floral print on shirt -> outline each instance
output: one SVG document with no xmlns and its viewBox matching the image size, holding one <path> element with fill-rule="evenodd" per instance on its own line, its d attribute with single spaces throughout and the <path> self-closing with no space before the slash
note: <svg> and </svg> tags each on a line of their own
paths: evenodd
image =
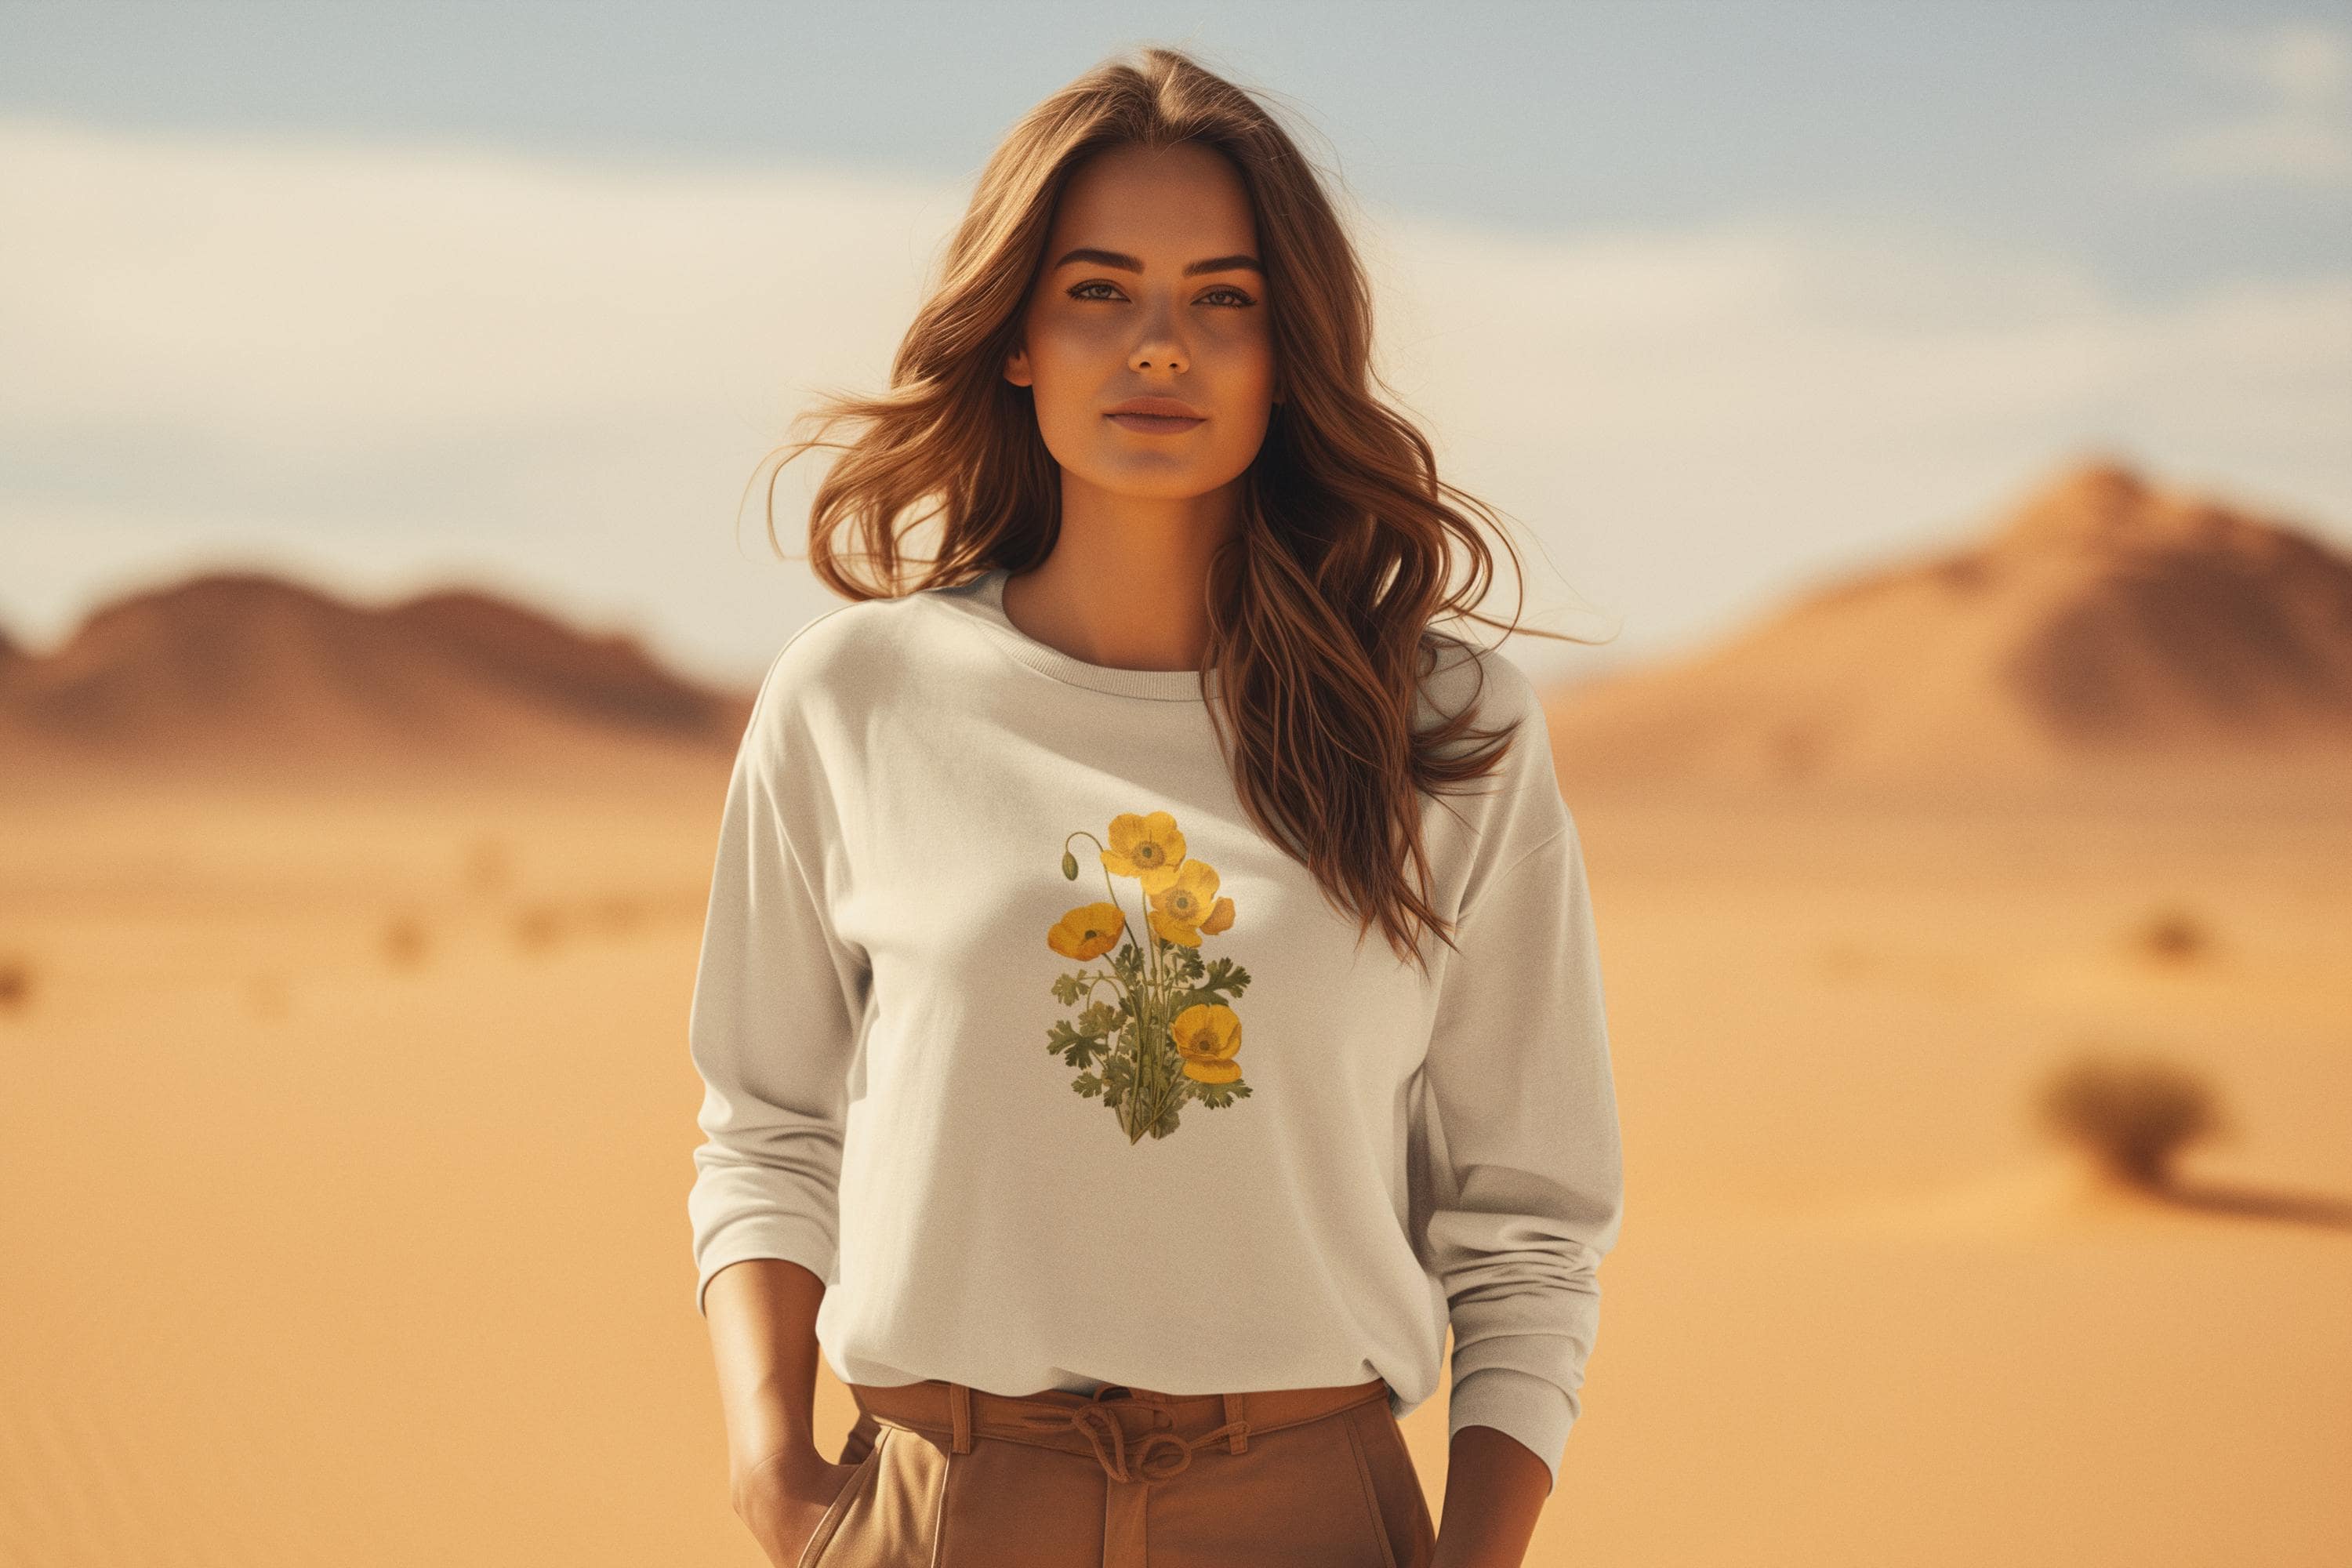
<svg viewBox="0 0 2352 1568">
<path fill-rule="evenodd" d="M 1207 862 L 1187 857 L 1187 844 L 1172 815 L 1164 811 L 1115 816 L 1108 826 L 1107 844 L 1082 829 L 1066 838 L 1061 868 L 1066 879 L 1076 880 L 1082 866 L 1069 843 L 1091 838 L 1098 848 L 1108 898 L 1067 910 L 1048 931 L 1047 944 L 1057 954 L 1087 963 L 1108 955 L 1107 968 L 1087 967 L 1057 976 L 1051 986 L 1056 999 L 1081 1011 L 1051 1026 L 1046 1048 L 1077 1071 L 1072 1087 L 1080 1096 L 1101 1098 L 1132 1143 L 1174 1132 L 1187 1102 L 1219 1110 L 1251 1094 L 1239 1061 L 1243 1023 L 1229 1003 L 1245 991 L 1251 976 L 1229 958 L 1205 959 L 1205 942 L 1230 931 L 1236 918 L 1234 900 L 1219 895 L 1219 875 Z M 1139 891 L 1141 925 L 1129 922 L 1113 879 L 1133 879 Z"/>
</svg>

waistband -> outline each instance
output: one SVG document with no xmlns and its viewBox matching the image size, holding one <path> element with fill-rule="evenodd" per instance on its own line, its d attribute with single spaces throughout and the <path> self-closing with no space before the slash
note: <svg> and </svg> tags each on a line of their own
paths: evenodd
<svg viewBox="0 0 2352 1568">
<path fill-rule="evenodd" d="M 1104 1568 L 1147 1568 L 1146 1531 L 1150 1489 L 1189 1468 L 1195 1450 L 1222 1441 L 1233 1455 L 1245 1454 L 1249 1437 L 1302 1424 L 1390 1396 L 1390 1385 L 1378 1377 L 1358 1384 L 1182 1396 L 1126 1385 L 1108 1384 L 1089 1394 L 1054 1389 L 1025 1396 L 1002 1396 L 941 1379 L 898 1385 L 847 1385 L 862 1411 L 874 1420 L 946 1437 L 953 1453 L 968 1453 L 982 1436 L 1076 1453 L 1091 1451 L 1108 1478 L 1102 1542 Z"/>
<path fill-rule="evenodd" d="M 1384 1377 L 1355 1384 L 1186 1395 L 1110 1384 L 1088 1394 L 1054 1389 L 1025 1396 L 999 1395 L 937 1378 L 902 1385 L 847 1384 L 858 1406 L 878 1420 L 946 1437 L 953 1453 L 970 1453 L 976 1438 L 984 1436 L 1076 1453 L 1092 1452 L 1114 1484 L 1164 1481 L 1189 1468 L 1194 1451 L 1221 1442 L 1235 1456 L 1246 1452 L 1249 1436 L 1299 1425 L 1391 1395 Z"/>
</svg>

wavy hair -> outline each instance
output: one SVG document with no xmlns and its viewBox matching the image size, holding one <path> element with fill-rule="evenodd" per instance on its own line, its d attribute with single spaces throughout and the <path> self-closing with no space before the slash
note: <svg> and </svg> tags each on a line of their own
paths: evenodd
<svg viewBox="0 0 2352 1568">
<path fill-rule="evenodd" d="M 783 463 L 815 447 L 837 451 L 810 509 L 808 563 L 842 597 L 860 601 L 961 584 L 1001 565 L 1017 574 L 1049 556 L 1059 531 L 1059 468 L 1042 438 L 1030 390 L 1004 380 L 1064 184 L 1088 156 L 1111 147 L 1201 142 L 1235 166 L 1252 200 L 1271 302 L 1273 344 L 1283 395 L 1244 480 L 1239 528 L 1210 563 L 1204 667 L 1219 670 L 1223 710 L 1211 713 L 1241 802 L 1257 826 L 1311 872 L 1329 900 L 1425 970 L 1421 933 L 1453 934 L 1431 901 L 1421 803 L 1493 772 L 1517 728 L 1475 729 L 1476 701 L 1417 730 L 1418 696 L 1445 642 L 1432 622 L 1449 613 L 1498 626 L 1475 609 L 1492 585 L 1495 562 L 1472 513 L 1519 560 L 1493 510 L 1438 477 L 1431 443 L 1376 392 L 1370 292 L 1361 263 L 1316 170 L 1265 105 L 1178 50 L 1152 46 L 1093 68 L 1036 105 L 1011 129 L 987 162 L 932 286 L 898 347 L 886 394 L 833 394 L 801 418 L 819 421 L 815 435 L 778 447 Z M 905 536 L 931 521 L 940 528 L 935 552 L 910 557 Z M 1460 587 L 1448 587 L 1457 551 L 1471 567 Z M 845 419 L 860 427 L 846 443 L 825 438 Z M 773 542 L 774 475 L 766 501 Z"/>
</svg>

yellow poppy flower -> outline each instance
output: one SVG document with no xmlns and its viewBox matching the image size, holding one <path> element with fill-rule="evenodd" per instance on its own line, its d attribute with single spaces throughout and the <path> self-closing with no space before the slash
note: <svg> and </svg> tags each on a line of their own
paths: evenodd
<svg viewBox="0 0 2352 1568">
<path fill-rule="evenodd" d="M 1221 1004 L 1197 1004 L 1180 1012 L 1171 1025 L 1171 1037 L 1183 1060 L 1182 1070 L 1187 1077 L 1204 1083 L 1220 1084 L 1233 1082 L 1242 1075 L 1239 1065 L 1233 1059 L 1241 1046 L 1241 1021 L 1231 1008 Z"/>
<path fill-rule="evenodd" d="M 1121 813 L 1108 826 L 1109 847 L 1100 854 L 1103 865 L 1115 875 L 1140 878 L 1152 871 L 1171 868 L 1184 858 L 1186 843 L 1171 814 L 1157 810 L 1146 816 Z"/>
<path fill-rule="evenodd" d="M 1203 935 L 1219 934 L 1233 926 L 1235 912 L 1234 902 L 1230 898 L 1220 897 L 1207 918 L 1201 922 L 1199 929 Z"/>
<path fill-rule="evenodd" d="M 1097 902 L 1069 910 L 1050 929 L 1046 939 L 1051 949 L 1064 956 L 1082 961 L 1095 959 L 1114 947 L 1124 931 L 1124 914 L 1115 903 Z"/>
<path fill-rule="evenodd" d="M 1158 910 L 1148 911 L 1148 920 L 1151 927 L 1162 940 L 1174 944 L 1196 948 L 1202 945 L 1202 935 L 1199 928 L 1173 920 Z"/>
<path fill-rule="evenodd" d="M 1186 945 L 1197 945 L 1197 931 L 1210 916 L 1217 901 L 1218 873 L 1205 862 L 1194 859 L 1144 878 L 1143 884 L 1155 914 L 1194 931 L 1193 937 L 1184 940 Z"/>
</svg>

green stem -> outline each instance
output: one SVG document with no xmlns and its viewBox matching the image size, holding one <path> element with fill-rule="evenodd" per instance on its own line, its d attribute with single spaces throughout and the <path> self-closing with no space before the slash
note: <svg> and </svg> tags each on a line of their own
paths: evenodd
<svg viewBox="0 0 2352 1568">
<path fill-rule="evenodd" d="M 1118 976 L 1116 963 L 1108 978 L 1135 1021 L 1136 1037 L 1133 1053 L 1137 1068 L 1133 1080 L 1136 1089 L 1121 1110 L 1123 1128 L 1133 1140 L 1135 1133 L 1134 1120 L 1140 1098 L 1145 1060 L 1144 1044 L 1148 1039 L 1148 994 L 1140 997 Z M 1091 841 L 1097 847 L 1097 863 L 1104 877 L 1107 900 L 1125 917 L 1109 868 L 1100 858 L 1107 847 L 1098 837 L 1084 829 L 1065 837 L 1066 852 L 1071 841 L 1083 838 Z M 1143 932 L 1148 973 L 1157 975 L 1150 962 L 1148 926 Z M 1143 903 L 1148 915 L 1148 897 Z"/>
</svg>

